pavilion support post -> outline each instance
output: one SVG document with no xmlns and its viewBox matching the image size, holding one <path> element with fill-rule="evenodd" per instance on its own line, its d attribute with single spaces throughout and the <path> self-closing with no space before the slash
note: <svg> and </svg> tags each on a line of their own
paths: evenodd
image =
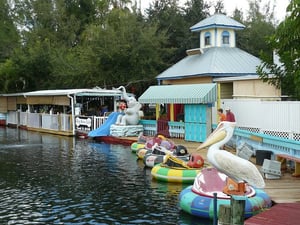
<svg viewBox="0 0 300 225">
<path fill-rule="evenodd" d="M 174 121 L 174 104 L 170 104 L 170 121 Z"/>
<path fill-rule="evenodd" d="M 156 104 L 156 120 L 158 120 L 160 115 L 160 104 Z"/>
</svg>

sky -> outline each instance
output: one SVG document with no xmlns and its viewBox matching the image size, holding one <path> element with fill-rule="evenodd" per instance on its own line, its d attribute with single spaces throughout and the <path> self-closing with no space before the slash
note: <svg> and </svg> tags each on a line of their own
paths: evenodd
<svg viewBox="0 0 300 225">
<path fill-rule="evenodd" d="M 249 5 L 248 0 L 223 0 L 225 11 L 226 9 L 227 15 L 231 16 L 232 15 L 235 8 L 242 9 L 245 15 L 246 11 L 248 11 L 249 7 Z M 286 8 L 290 0 L 261 0 L 263 5 L 269 1 L 271 2 L 271 6 L 275 1 L 276 5 L 275 12 L 275 18 L 280 21 L 282 21 L 283 20 L 285 16 Z M 138 4 L 140 1 L 142 10 L 148 7 L 151 2 L 152 4 L 153 0 L 137 0 Z M 180 5 L 184 5 L 185 1 L 187 0 L 179 0 Z M 217 2 L 217 0 L 208 0 L 205 2 Z"/>
</svg>

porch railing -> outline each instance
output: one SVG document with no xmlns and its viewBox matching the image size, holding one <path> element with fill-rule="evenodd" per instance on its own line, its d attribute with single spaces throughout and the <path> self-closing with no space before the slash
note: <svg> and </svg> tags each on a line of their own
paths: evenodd
<svg viewBox="0 0 300 225">
<path fill-rule="evenodd" d="M 170 120 L 169 125 L 169 129 L 170 137 L 180 139 L 184 139 L 185 137 L 185 126 L 183 122 L 171 122 Z"/>
<path fill-rule="evenodd" d="M 106 116 L 94 116 L 93 121 L 94 121 L 93 124 L 93 130 L 98 128 L 105 123 L 108 117 Z"/>
<path fill-rule="evenodd" d="M 247 143 L 252 149 L 254 153 L 258 150 L 269 150 L 273 152 L 275 154 L 287 154 L 295 157 L 300 158 L 300 142 L 295 140 L 272 136 L 261 133 L 256 133 L 241 129 L 237 128 L 236 127 L 232 141 L 234 141 L 236 146 L 240 145 L 243 142 Z"/>
<path fill-rule="evenodd" d="M 11 111 L 8 113 L 7 120 L 7 124 L 10 124 L 18 126 L 25 126 L 29 128 L 31 128 L 49 130 L 61 132 L 71 133 L 72 131 L 72 119 L 71 121 L 72 116 L 68 114 L 53 114 L 37 113 L 19 112 Z"/>
<path fill-rule="evenodd" d="M 184 123 L 182 122 L 176 122 L 168 121 L 167 124 L 160 124 L 159 130 L 169 129 L 168 130 L 168 132 L 170 136 L 170 138 L 184 139 L 185 133 Z M 144 135 L 151 136 L 155 136 L 158 132 L 158 124 L 156 120 L 140 120 L 140 124 L 143 125 L 144 133 Z M 164 126 L 164 127 L 161 126 L 165 125 Z"/>
</svg>

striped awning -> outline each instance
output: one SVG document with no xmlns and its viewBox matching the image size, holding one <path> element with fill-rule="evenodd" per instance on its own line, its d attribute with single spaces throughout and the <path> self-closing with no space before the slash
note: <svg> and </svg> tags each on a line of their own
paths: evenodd
<svg viewBox="0 0 300 225">
<path fill-rule="evenodd" d="M 216 84 L 209 83 L 211 84 L 197 84 L 175 85 L 166 85 L 150 86 L 137 100 L 141 103 L 164 104 L 162 103 L 171 104 L 199 104 L 212 103 L 217 100 L 217 88 Z"/>
</svg>

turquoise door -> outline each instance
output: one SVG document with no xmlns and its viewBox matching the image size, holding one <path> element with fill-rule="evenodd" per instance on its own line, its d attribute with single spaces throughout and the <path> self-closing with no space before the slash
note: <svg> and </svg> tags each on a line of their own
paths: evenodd
<svg viewBox="0 0 300 225">
<path fill-rule="evenodd" d="M 204 142 L 210 132 L 211 128 L 211 107 L 210 109 L 207 105 L 201 104 L 198 105 L 195 104 L 191 105 L 185 105 L 184 111 L 185 117 L 185 140 L 189 141 Z"/>
</svg>

